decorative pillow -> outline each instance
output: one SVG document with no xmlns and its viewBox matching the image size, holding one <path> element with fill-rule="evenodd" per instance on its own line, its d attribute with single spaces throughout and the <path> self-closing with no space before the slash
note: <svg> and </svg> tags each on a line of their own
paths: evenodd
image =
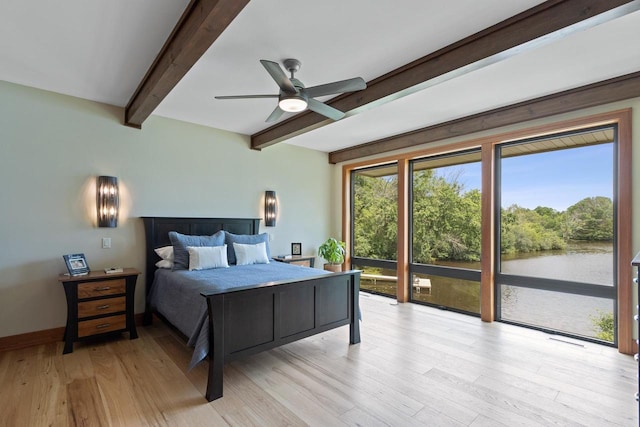
<svg viewBox="0 0 640 427">
<path fill-rule="evenodd" d="M 227 260 L 227 245 L 222 246 L 208 247 L 195 247 L 191 246 L 187 247 L 189 255 L 189 270 L 201 270 L 219 268 L 228 268 L 229 266 Z"/>
<path fill-rule="evenodd" d="M 228 260 L 229 264 L 236 264 L 236 256 L 233 243 L 246 244 L 254 245 L 263 242 L 265 243 L 267 258 L 270 259 L 269 238 L 268 233 L 264 233 L 256 235 L 239 235 L 226 232 L 225 235 L 225 242 L 227 245 L 228 256 Z"/>
<path fill-rule="evenodd" d="M 266 242 L 262 242 L 257 244 L 247 244 L 233 243 L 233 245 L 236 257 L 236 265 L 262 264 L 268 264 L 269 260 L 266 249 Z"/>
<path fill-rule="evenodd" d="M 156 267 L 164 269 L 172 269 L 174 265 L 173 261 L 165 260 L 159 260 L 155 265 Z"/>
<path fill-rule="evenodd" d="M 189 254 L 187 248 L 189 246 L 195 247 L 212 246 L 220 246 L 224 245 L 225 235 L 224 231 L 219 231 L 213 235 L 207 236 L 186 235 L 171 231 L 168 235 L 173 246 L 174 256 L 174 263 L 173 270 L 184 270 L 189 268 Z"/>
<path fill-rule="evenodd" d="M 174 255 L 173 246 L 165 246 L 163 247 L 159 247 L 154 250 L 159 257 L 163 260 L 172 261 L 174 260 Z"/>
</svg>

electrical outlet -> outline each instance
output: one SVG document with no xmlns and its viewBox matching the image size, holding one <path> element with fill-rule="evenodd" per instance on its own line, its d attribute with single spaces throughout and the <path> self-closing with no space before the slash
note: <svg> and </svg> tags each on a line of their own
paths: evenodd
<svg viewBox="0 0 640 427">
<path fill-rule="evenodd" d="M 111 238 L 105 237 L 106 238 L 102 238 L 102 247 L 103 249 L 107 249 L 111 248 Z"/>
</svg>

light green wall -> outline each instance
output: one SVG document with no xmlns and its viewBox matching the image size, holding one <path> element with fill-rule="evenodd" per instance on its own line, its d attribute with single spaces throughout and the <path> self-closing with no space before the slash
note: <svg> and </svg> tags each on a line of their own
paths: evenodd
<svg viewBox="0 0 640 427">
<path fill-rule="evenodd" d="M 276 190 L 279 202 L 277 227 L 260 228 L 272 235 L 271 250 L 273 255 L 290 253 L 290 242 L 302 242 L 304 254 L 315 254 L 318 245 L 340 229 L 340 217 L 333 216 L 332 206 L 340 200 L 330 193 L 336 182 L 325 153 L 282 144 L 260 151 L 249 150 L 249 137 L 173 120 L 151 116 L 139 131 L 122 125 L 123 109 L 4 82 L 0 82 L 0 239 L 2 246 L 0 260 L 0 337 L 64 326 L 66 315 L 64 291 L 56 276 L 66 271 L 62 254 L 84 252 L 92 270 L 112 266 L 132 266 L 144 271 L 144 232 L 140 216 L 180 216 L 261 217 L 264 190 Z M 122 212 L 118 228 L 96 228 L 95 223 L 95 178 L 98 174 L 117 176 L 120 184 Z M 144 310 L 144 275 L 139 278 L 136 296 L 136 313 Z M 112 249 L 101 249 L 101 237 L 112 237 Z"/>
</svg>

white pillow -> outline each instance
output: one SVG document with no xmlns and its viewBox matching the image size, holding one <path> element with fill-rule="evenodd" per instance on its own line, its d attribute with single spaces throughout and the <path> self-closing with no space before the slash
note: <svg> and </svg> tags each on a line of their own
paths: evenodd
<svg viewBox="0 0 640 427">
<path fill-rule="evenodd" d="M 173 261 L 174 257 L 173 246 L 166 246 L 164 247 L 160 247 L 155 249 L 156 254 L 162 258 L 162 260 Z"/>
<path fill-rule="evenodd" d="M 172 269 L 174 264 L 173 261 L 165 260 L 164 259 L 159 261 L 155 264 L 157 266 L 155 267 L 166 269 Z"/>
<path fill-rule="evenodd" d="M 227 257 L 227 245 L 221 246 L 208 246 L 198 247 L 188 246 L 187 248 L 189 255 L 189 270 L 201 270 L 219 268 L 225 268 L 229 267 Z"/>
<path fill-rule="evenodd" d="M 242 244 L 233 242 L 233 245 L 237 261 L 236 265 L 263 264 L 268 264 L 269 261 L 266 250 L 266 243 L 262 242 L 257 244 Z"/>
</svg>

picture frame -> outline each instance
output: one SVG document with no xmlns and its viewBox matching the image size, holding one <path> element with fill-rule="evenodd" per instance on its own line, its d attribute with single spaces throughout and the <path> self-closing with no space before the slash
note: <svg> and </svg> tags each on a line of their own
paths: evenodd
<svg viewBox="0 0 640 427">
<path fill-rule="evenodd" d="M 85 256 L 83 253 L 79 253 L 75 254 L 62 255 L 70 275 L 73 276 L 85 275 L 89 273 L 90 269 Z"/>
<path fill-rule="evenodd" d="M 298 256 L 302 255 L 302 244 L 300 243 L 292 243 L 291 246 L 291 254 L 294 256 Z"/>
</svg>

